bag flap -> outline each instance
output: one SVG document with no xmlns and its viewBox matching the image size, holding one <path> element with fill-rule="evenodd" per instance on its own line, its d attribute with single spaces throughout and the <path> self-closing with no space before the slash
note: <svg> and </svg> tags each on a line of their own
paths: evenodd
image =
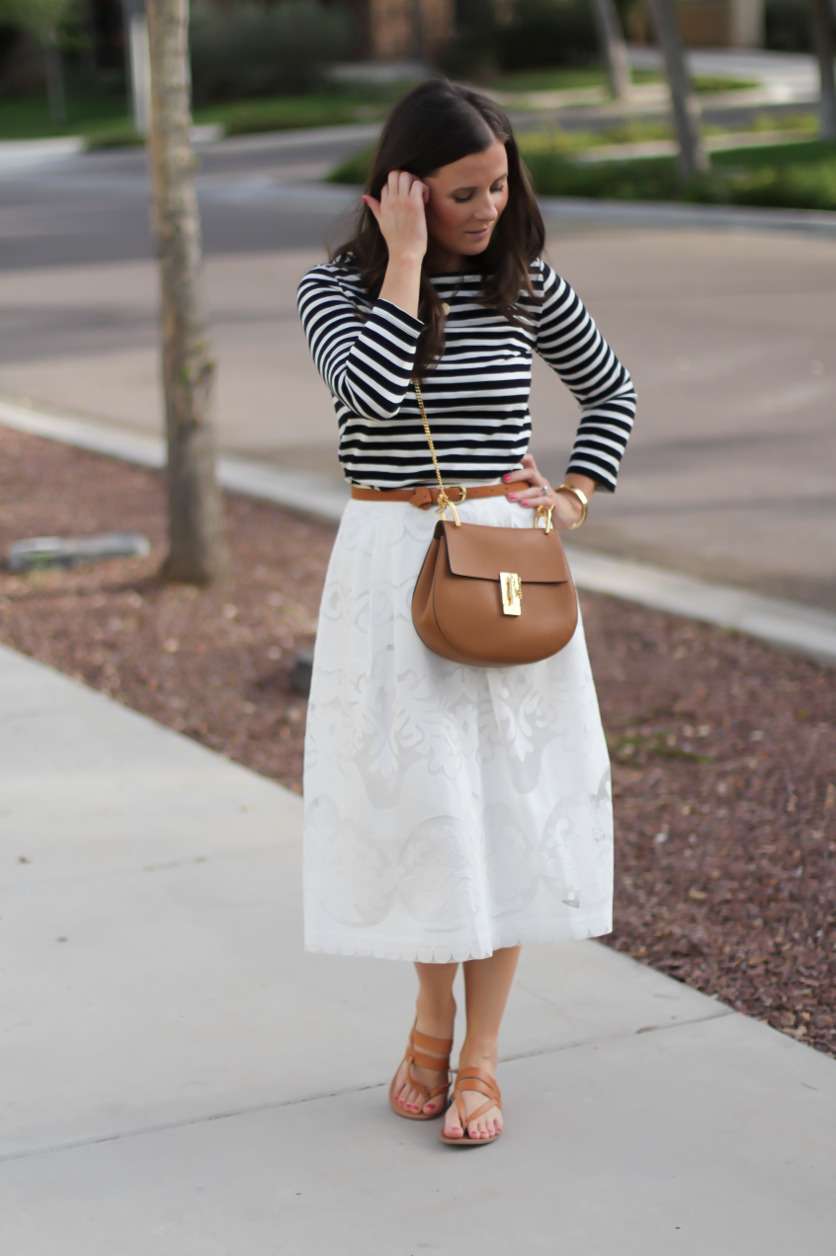
<svg viewBox="0 0 836 1256">
<path fill-rule="evenodd" d="M 479 579 L 498 580 L 500 572 L 515 572 L 523 583 L 564 583 L 570 578 L 558 531 L 554 530 L 547 535 L 543 528 L 506 528 L 462 523 L 459 527 L 449 521 L 439 521 L 435 535 L 443 535 L 446 542 L 449 566 L 454 575 Z"/>
</svg>

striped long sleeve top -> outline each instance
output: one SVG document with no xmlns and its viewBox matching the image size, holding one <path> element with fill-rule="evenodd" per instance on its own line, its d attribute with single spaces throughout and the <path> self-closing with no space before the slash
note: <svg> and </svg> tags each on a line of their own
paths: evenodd
<svg viewBox="0 0 836 1256">
<path fill-rule="evenodd" d="M 441 300 L 449 305 L 443 356 L 420 384 L 442 474 L 452 482 L 497 479 L 520 466 L 531 437 L 530 396 L 532 356 L 536 351 L 558 374 L 580 404 L 580 420 L 568 470 L 589 476 L 611 492 L 634 418 L 636 399 L 632 381 L 573 289 L 539 258 L 529 268 L 535 299 L 525 293 L 519 303 L 523 320 L 519 326 L 478 302 L 482 277 L 477 272 L 431 278 Z M 436 481 L 411 376 L 422 323 L 386 300 L 370 301 L 361 276 L 349 257 L 314 267 L 301 281 L 298 291 L 299 312 L 316 367 L 333 394 L 339 429 L 339 456 L 348 481 L 369 487 L 402 488 Z"/>
</svg>

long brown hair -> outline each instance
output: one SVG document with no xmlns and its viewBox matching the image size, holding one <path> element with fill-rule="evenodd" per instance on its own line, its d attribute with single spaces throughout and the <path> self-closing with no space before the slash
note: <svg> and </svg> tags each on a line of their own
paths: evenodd
<svg viewBox="0 0 836 1256">
<path fill-rule="evenodd" d="M 482 303 L 501 312 L 510 322 L 518 322 L 518 302 L 523 289 L 532 295 L 528 265 L 541 254 L 545 241 L 544 224 L 506 115 L 491 99 L 470 88 L 441 79 L 424 82 L 408 93 L 391 111 L 376 148 L 365 192 L 378 200 L 391 170 L 405 170 L 422 179 L 449 164 L 489 148 L 497 139 L 504 143 L 508 160 L 508 200 L 485 251 L 472 259 L 473 266 L 483 272 Z M 349 255 L 360 270 L 372 300 L 379 295 L 388 262 L 388 250 L 372 211 L 363 203 L 352 237 L 331 253 L 332 261 Z M 422 267 L 419 310 L 425 325 L 419 339 L 415 370 L 423 377 L 443 353 L 445 320 L 441 302 L 429 278 L 425 258 Z"/>
</svg>

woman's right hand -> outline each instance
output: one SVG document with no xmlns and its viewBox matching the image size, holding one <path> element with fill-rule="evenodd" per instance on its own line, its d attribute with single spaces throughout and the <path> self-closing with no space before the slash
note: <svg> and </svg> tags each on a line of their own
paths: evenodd
<svg viewBox="0 0 836 1256">
<path fill-rule="evenodd" d="M 387 183 L 382 187 L 380 200 L 364 194 L 363 200 L 375 217 L 388 248 L 390 261 L 416 261 L 420 263 L 426 253 L 428 241 L 425 208 L 429 195 L 429 188 L 415 176 L 407 172 L 395 170 L 389 173 Z"/>
</svg>

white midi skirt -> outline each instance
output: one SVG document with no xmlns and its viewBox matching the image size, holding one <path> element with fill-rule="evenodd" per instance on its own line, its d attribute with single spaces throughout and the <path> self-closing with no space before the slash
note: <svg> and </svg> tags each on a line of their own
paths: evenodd
<svg viewBox="0 0 836 1256">
<path fill-rule="evenodd" d="M 609 760 L 581 623 L 563 652 L 538 664 L 494 669 L 460 666 L 436 656 L 418 638 L 411 619 L 411 598 L 438 516 L 403 503 L 350 502 L 342 519 L 326 578 L 317 633 L 305 748 L 305 948 L 310 951 L 440 962 L 485 958 L 500 948 L 522 943 L 588 938 L 611 930 L 613 855 Z M 468 502 L 458 510 L 463 521 L 489 525 L 531 527 L 532 512 L 500 498 Z"/>
</svg>

